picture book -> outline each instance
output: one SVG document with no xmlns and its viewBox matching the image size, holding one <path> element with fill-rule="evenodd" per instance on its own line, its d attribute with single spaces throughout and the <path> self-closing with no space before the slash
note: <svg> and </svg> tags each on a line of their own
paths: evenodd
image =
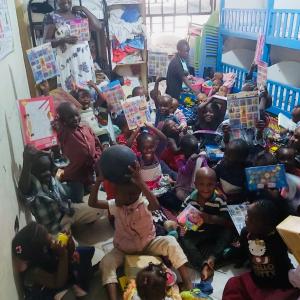
<svg viewBox="0 0 300 300">
<path fill-rule="evenodd" d="M 257 86 L 258 88 L 262 88 L 262 87 L 266 86 L 267 80 L 268 64 L 260 60 L 260 61 L 257 62 Z"/>
<path fill-rule="evenodd" d="M 119 81 L 118 80 L 110 82 L 107 86 L 106 86 L 101 89 L 104 97 L 106 100 L 109 110 L 114 113 L 118 113 L 122 111 L 122 102 L 125 98 L 125 95 L 121 85 Z"/>
<path fill-rule="evenodd" d="M 255 52 L 254 61 L 256 64 L 261 60 L 263 52 L 263 50 L 265 43 L 265 35 L 261 33 L 259 33 L 257 40 L 256 48 Z"/>
<path fill-rule="evenodd" d="M 198 230 L 201 226 L 203 224 L 203 220 L 202 215 L 200 211 L 190 204 L 177 216 L 177 220 L 180 225 L 184 227 L 186 231 L 190 230 L 194 231 L 198 231 Z"/>
<path fill-rule="evenodd" d="M 254 127 L 256 123 L 259 118 L 259 99 L 257 91 L 252 92 L 242 92 L 234 94 L 229 94 L 227 97 L 227 106 L 229 114 L 230 124 L 232 130 L 239 129 L 250 128 Z"/>
<path fill-rule="evenodd" d="M 239 235 L 241 232 L 241 231 L 245 226 L 245 220 L 247 213 L 247 204 L 243 203 L 242 204 L 234 205 L 227 205 L 228 211 L 229 214 L 235 226 L 238 233 Z"/>
<path fill-rule="evenodd" d="M 248 187 L 249 191 L 253 191 L 265 188 L 282 188 L 287 186 L 286 174 L 285 173 L 285 168 L 283 164 L 279 164 L 275 165 L 264 166 L 245 168 Z"/>
<path fill-rule="evenodd" d="M 68 22 L 70 27 L 70 35 L 78 37 L 78 41 L 82 41 L 81 42 L 90 40 L 90 35 L 88 19 L 86 18 L 79 18 L 77 19 L 73 19 Z"/>
<path fill-rule="evenodd" d="M 138 127 L 143 127 L 146 122 L 150 122 L 151 120 L 150 113 L 146 99 L 143 97 L 138 96 L 136 97 L 128 98 L 122 102 L 122 107 L 130 130 L 135 129 Z"/>
<path fill-rule="evenodd" d="M 224 152 L 216 145 L 206 145 L 205 148 L 205 150 L 207 154 L 209 159 L 215 161 L 222 159 L 224 156 Z"/>
<path fill-rule="evenodd" d="M 52 96 L 44 97 L 45 96 L 35 98 L 18 100 L 18 103 L 20 114 L 24 144 L 30 144 L 34 145 L 38 149 L 43 149 L 57 145 L 57 137 L 55 132 L 52 128 L 51 123 L 54 119 L 55 110 L 54 107 L 54 102 Z"/>
<path fill-rule="evenodd" d="M 59 72 L 57 66 L 53 49 L 50 42 L 28 50 L 27 51 L 27 55 L 33 74 L 34 79 L 36 83 L 40 83 L 45 80 L 52 78 L 58 75 Z"/>
<path fill-rule="evenodd" d="M 82 106 L 72 95 L 61 88 L 57 88 L 55 89 L 50 91 L 49 93 L 53 98 L 55 110 L 62 102 L 69 102 L 73 104 L 79 109 L 83 108 L 82 107 Z"/>
<path fill-rule="evenodd" d="M 149 76 L 153 76 L 166 77 L 169 63 L 168 53 L 155 52 L 149 51 L 148 58 L 148 74 Z"/>
<path fill-rule="evenodd" d="M 300 264 L 300 217 L 294 216 L 288 216 L 285 220 L 280 223 L 276 228 L 278 232 L 288 248 L 292 253 L 295 257 L 298 263 Z"/>
</svg>

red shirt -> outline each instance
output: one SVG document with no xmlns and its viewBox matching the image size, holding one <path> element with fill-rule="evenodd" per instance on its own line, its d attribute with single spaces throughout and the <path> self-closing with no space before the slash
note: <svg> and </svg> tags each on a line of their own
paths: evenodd
<svg viewBox="0 0 300 300">
<path fill-rule="evenodd" d="M 123 133 L 121 133 L 117 138 L 117 142 L 118 144 L 127 146 L 127 139 Z M 139 152 L 137 148 L 137 143 L 136 139 L 135 139 L 132 144 L 131 149 L 137 156 Z"/>
<path fill-rule="evenodd" d="M 101 153 L 101 149 L 100 142 L 89 127 L 81 125 L 74 129 L 72 128 L 64 128 L 58 133 L 58 137 L 61 147 L 63 154 L 70 160 L 70 164 L 64 169 L 63 180 L 70 181 L 78 181 L 86 185 L 89 185 L 93 183 L 93 176 L 95 168 L 95 164 L 99 158 Z"/>
<path fill-rule="evenodd" d="M 178 172 L 178 168 L 177 161 L 179 159 L 184 159 L 184 156 L 181 154 L 174 154 L 174 152 L 168 147 L 166 147 L 163 151 L 160 156 L 160 159 L 164 161 L 172 170 Z"/>
</svg>

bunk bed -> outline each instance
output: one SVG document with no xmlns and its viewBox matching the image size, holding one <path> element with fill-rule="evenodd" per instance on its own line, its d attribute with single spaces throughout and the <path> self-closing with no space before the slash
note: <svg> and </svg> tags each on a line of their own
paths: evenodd
<svg viewBox="0 0 300 300">
<path fill-rule="evenodd" d="M 219 45 L 217 69 L 222 72 L 233 72 L 237 74 L 234 91 L 239 91 L 242 87 L 248 69 L 222 60 L 224 39 L 228 37 L 256 41 L 260 33 L 265 35 L 265 40 L 264 53 L 262 59 L 270 65 L 270 51 L 273 46 L 283 47 L 296 50 L 300 50 L 300 10 L 284 9 L 274 9 L 274 1 L 267 1 L 268 6 L 267 9 L 249 9 L 225 8 L 225 0 L 221 1 L 220 16 Z M 277 115 L 281 112 L 289 117 L 294 106 L 300 104 L 300 86 L 294 86 L 285 81 L 285 83 L 272 80 L 268 78 L 267 83 L 268 90 L 273 98 L 272 106 L 269 110 L 272 114 Z"/>
</svg>

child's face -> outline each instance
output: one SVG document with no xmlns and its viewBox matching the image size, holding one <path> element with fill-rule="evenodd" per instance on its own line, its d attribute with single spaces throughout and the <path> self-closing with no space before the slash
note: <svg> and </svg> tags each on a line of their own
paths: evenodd
<svg viewBox="0 0 300 300">
<path fill-rule="evenodd" d="M 207 105 L 205 108 L 203 113 L 203 117 L 206 123 L 210 123 L 213 122 L 214 118 L 215 118 L 215 114 L 211 106 L 212 105 Z"/>
<path fill-rule="evenodd" d="M 159 99 L 160 113 L 163 115 L 169 115 L 172 110 L 172 98 L 170 98 L 165 96 L 161 96 Z"/>
<path fill-rule="evenodd" d="M 265 232 L 265 228 L 263 220 L 260 219 L 257 215 L 256 210 L 255 203 L 254 203 L 248 206 L 247 213 L 245 220 L 246 228 L 248 232 L 254 235 L 258 235 L 266 233 Z"/>
<path fill-rule="evenodd" d="M 80 115 L 77 109 L 74 105 L 71 105 L 71 106 L 65 109 L 61 118 L 66 126 L 70 128 L 76 128 L 79 126 L 80 122 Z"/>
<path fill-rule="evenodd" d="M 168 138 L 169 137 L 173 137 L 174 138 L 178 137 L 179 133 L 180 133 L 179 126 L 172 120 L 168 120 L 165 126 L 168 128 L 166 128 L 169 134 Z"/>
<path fill-rule="evenodd" d="M 195 179 L 195 186 L 198 192 L 202 199 L 207 200 L 211 198 L 213 194 L 216 187 L 216 178 L 215 176 L 211 176 L 204 174 L 197 174 L 196 178 Z"/>
<path fill-rule="evenodd" d="M 145 97 L 145 93 L 144 88 L 140 87 L 141 88 L 138 88 L 133 96 L 136 96 Z"/>
<path fill-rule="evenodd" d="M 147 139 L 143 141 L 140 151 L 142 155 L 142 157 L 145 163 L 152 163 L 154 159 L 156 147 L 156 145 L 155 141 L 153 137 L 148 137 Z"/>
<path fill-rule="evenodd" d="M 300 108 L 295 108 L 294 110 L 293 108 L 292 115 L 292 121 L 296 123 L 298 123 L 300 120 Z"/>
<path fill-rule="evenodd" d="M 228 88 L 225 86 L 221 86 L 219 90 L 218 94 L 222 96 L 227 96 L 228 92 Z"/>
<path fill-rule="evenodd" d="M 292 147 L 298 151 L 300 151 L 300 127 L 299 127 L 297 128 L 296 128 L 292 137 L 291 138 L 290 143 Z"/>
<path fill-rule="evenodd" d="M 201 103 L 206 101 L 207 99 L 207 95 L 203 93 L 199 93 L 197 97 L 198 102 Z"/>
<path fill-rule="evenodd" d="M 41 156 L 36 162 L 33 166 L 32 170 L 32 174 L 43 184 L 48 185 L 51 181 L 52 174 L 51 171 L 51 167 L 52 165 L 49 157 L 47 156 Z"/>
<path fill-rule="evenodd" d="M 221 73 L 217 73 L 219 72 L 215 73 L 213 79 L 215 80 L 219 80 L 220 82 L 223 78 L 223 74 Z"/>
<path fill-rule="evenodd" d="M 84 92 L 80 92 L 79 94 L 79 98 L 78 100 L 81 105 L 82 105 L 82 109 L 84 110 L 90 107 L 92 99 L 91 98 L 91 94 L 90 96 L 89 92 L 85 91 Z"/>
</svg>

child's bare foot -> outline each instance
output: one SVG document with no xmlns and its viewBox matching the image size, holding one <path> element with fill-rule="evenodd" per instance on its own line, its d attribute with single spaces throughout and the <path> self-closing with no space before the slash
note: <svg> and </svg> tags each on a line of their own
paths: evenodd
<svg viewBox="0 0 300 300">
<path fill-rule="evenodd" d="M 205 281 L 211 278 L 214 274 L 215 258 L 211 256 L 210 256 L 207 261 L 203 263 L 201 271 L 201 280 L 204 281 Z"/>
</svg>

